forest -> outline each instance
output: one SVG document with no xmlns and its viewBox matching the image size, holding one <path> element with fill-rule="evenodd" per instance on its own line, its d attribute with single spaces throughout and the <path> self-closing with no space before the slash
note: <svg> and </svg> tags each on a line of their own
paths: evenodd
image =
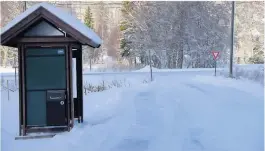
<svg viewBox="0 0 265 151">
<path fill-rule="evenodd" d="M 218 67 L 228 66 L 231 43 L 231 24 L 232 14 L 231 13 L 232 3 L 228 1 L 211 1 L 199 2 L 178 1 L 174 2 L 144 1 L 104 2 L 99 1 L 91 3 L 87 2 L 71 2 L 63 3 L 51 1 L 51 3 L 63 8 L 75 15 L 98 34 L 103 40 L 103 44 L 101 48 L 92 50 L 84 47 L 83 56 L 83 64 L 90 67 L 99 64 L 108 64 L 108 67 L 123 68 L 136 68 L 151 64 L 157 68 L 210 68 L 214 66 L 214 61 L 211 55 L 211 50 L 220 51 L 220 57 L 218 61 Z M 234 62 L 240 64 L 260 64 L 264 63 L 264 2 L 238 2 L 235 3 L 234 26 Z M 1 27 L 5 26 L 8 22 L 31 6 L 39 2 L 5 2 L 1 1 Z M 0 46 L 0 66 L 5 67 L 17 66 L 17 49 Z M 117 8 L 114 9 L 109 5 L 114 2 Z"/>
<path fill-rule="evenodd" d="M 121 42 L 121 46 L 124 50 L 123 55 L 131 59 L 140 58 L 140 64 L 149 64 L 149 51 L 152 65 L 158 68 L 208 68 L 213 67 L 214 61 L 211 55 L 212 50 L 220 51 L 221 55 L 219 62 L 220 65 L 228 65 L 231 41 L 231 2 L 218 2 L 135 2 L 124 2 L 122 10 L 124 16 L 121 27 L 123 34 L 123 38 Z M 240 62 L 242 58 L 245 63 L 263 63 L 264 39 L 264 13 L 263 2 L 236 2 L 235 27 L 235 33 L 234 50 L 239 54 L 235 61 Z M 243 52 L 244 55 L 239 55 Z M 251 57 L 248 58 L 249 53 Z"/>
</svg>

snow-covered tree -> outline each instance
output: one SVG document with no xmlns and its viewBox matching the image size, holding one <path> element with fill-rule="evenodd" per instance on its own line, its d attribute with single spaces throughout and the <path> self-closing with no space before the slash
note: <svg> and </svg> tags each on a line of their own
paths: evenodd
<svg viewBox="0 0 265 151">
<path fill-rule="evenodd" d="M 249 2 L 251 1 L 247 2 L 236 2 L 235 28 L 236 48 L 237 63 L 264 63 L 264 1 L 257 1 Z"/>
<path fill-rule="evenodd" d="M 86 14 L 85 12 L 84 22 L 89 28 L 93 28 L 93 21 L 92 14 L 90 8 L 91 7 L 87 7 Z"/>
<path fill-rule="evenodd" d="M 229 45 L 230 20 L 231 15 L 229 11 L 232 10 L 227 1 L 217 5 L 215 2 L 146 2 L 128 3 L 130 6 L 125 14 L 126 17 L 123 23 L 123 34 L 125 43 L 123 46 L 129 50 L 129 55 L 134 56 L 139 55 L 142 59 L 142 63 L 144 63 L 149 59 L 146 59 L 149 49 L 151 53 L 152 64 L 159 68 L 183 68 L 183 62 L 185 66 L 194 67 L 213 67 L 213 59 L 211 55 L 211 50 L 219 50 L 222 54 L 221 63 L 225 64 L 227 60 L 227 52 Z M 188 57 L 188 61 L 184 59 Z"/>
</svg>

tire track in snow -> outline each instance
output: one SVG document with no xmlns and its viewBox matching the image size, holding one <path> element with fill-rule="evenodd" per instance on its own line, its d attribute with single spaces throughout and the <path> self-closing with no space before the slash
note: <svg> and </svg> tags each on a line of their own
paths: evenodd
<svg viewBox="0 0 265 151">
<path fill-rule="evenodd" d="M 203 94 L 208 94 L 206 93 L 208 92 L 203 89 L 193 84 L 189 83 L 181 83 L 184 85 L 190 88 L 195 89 L 199 91 L 205 93 Z"/>
<path fill-rule="evenodd" d="M 126 135 L 124 137 L 112 150 L 113 151 L 144 151 L 148 150 L 150 142 L 155 136 L 156 138 L 156 134 L 159 129 L 159 124 L 161 120 L 160 115 L 157 111 L 158 111 L 158 107 L 155 102 L 155 98 L 154 94 L 155 92 L 148 86 L 146 91 L 146 89 L 135 94 L 134 98 L 133 99 L 135 111 L 135 119 L 128 130 Z"/>
<path fill-rule="evenodd" d="M 194 100 L 194 98 L 201 97 L 205 98 L 207 91 L 191 83 L 181 81 L 174 86 L 174 91 L 168 92 L 165 91 L 165 94 L 170 98 L 176 98 L 167 104 L 169 109 L 173 110 L 174 115 L 172 131 L 172 140 L 174 140 L 168 150 L 172 150 L 195 151 L 201 151 L 205 149 L 203 142 L 201 140 L 201 135 L 203 135 L 204 130 L 198 125 L 197 125 L 195 121 L 194 123 L 193 116 L 190 112 L 191 111 L 193 107 L 190 108 L 190 106 L 194 101 L 194 107 L 198 107 L 200 106 L 196 105 L 196 100 Z M 174 103 L 176 107 L 174 109 Z"/>
</svg>

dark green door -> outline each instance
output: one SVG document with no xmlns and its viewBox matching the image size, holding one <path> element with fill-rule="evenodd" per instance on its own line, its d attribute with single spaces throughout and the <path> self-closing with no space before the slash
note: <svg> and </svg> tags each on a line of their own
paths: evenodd
<svg viewBox="0 0 265 151">
<path fill-rule="evenodd" d="M 26 68 L 26 112 L 27 112 L 26 116 L 27 126 L 50 126 L 47 115 L 52 116 L 50 115 L 58 116 L 60 121 L 64 121 L 65 117 L 65 103 L 60 103 L 64 105 L 56 105 L 59 109 L 60 113 L 52 113 L 48 110 L 51 105 L 47 105 L 47 92 L 51 90 L 55 91 L 58 90 L 62 91 L 66 91 L 66 66 L 65 53 L 65 49 L 61 48 L 26 48 L 26 58 L 25 62 Z M 53 109 L 52 112 L 53 112 L 57 109 Z"/>
</svg>

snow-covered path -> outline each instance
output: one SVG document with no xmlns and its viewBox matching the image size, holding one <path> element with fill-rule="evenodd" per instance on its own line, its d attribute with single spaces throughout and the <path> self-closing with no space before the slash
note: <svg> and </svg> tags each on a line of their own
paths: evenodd
<svg viewBox="0 0 265 151">
<path fill-rule="evenodd" d="M 259 151 L 263 151 L 263 122 L 264 124 L 263 111 L 264 107 L 263 100 L 263 89 L 262 85 L 222 78 L 217 78 L 209 76 L 182 76 L 177 77 L 175 76 L 167 76 L 159 77 L 153 82 L 135 87 L 119 89 L 113 89 L 98 93 L 93 93 L 85 97 L 85 115 L 83 124 L 76 124 L 73 130 L 69 133 L 59 134 L 51 139 L 16 141 L 12 139 L 16 134 L 12 134 L 11 128 L 17 130 L 16 126 L 7 127 L 13 122 L 8 121 L 5 112 L 10 112 L 10 106 L 16 104 L 13 102 L 2 102 L 2 122 L 8 122 L 2 125 L 2 133 L 7 131 L 10 133 L 2 135 L 2 147 L 4 151 L 45 151 L 49 150 L 66 151 L 155 151 Z"/>
</svg>

